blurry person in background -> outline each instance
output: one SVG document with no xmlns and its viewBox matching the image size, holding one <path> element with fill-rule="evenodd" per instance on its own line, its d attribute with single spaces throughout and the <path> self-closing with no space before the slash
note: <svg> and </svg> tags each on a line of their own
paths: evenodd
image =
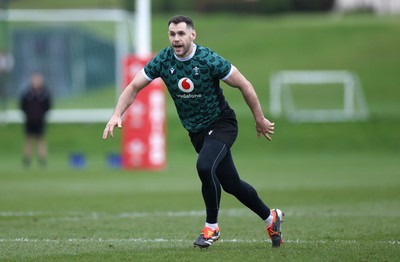
<svg viewBox="0 0 400 262">
<path fill-rule="evenodd" d="M 43 76 L 38 72 L 36 72 L 31 75 L 30 83 L 27 89 L 23 93 L 20 100 L 20 107 L 24 114 L 25 136 L 23 155 L 23 163 L 26 168 L 30 166 L 33 153 L 33 149 L 34 143 L 37 143 L 38 162 L 42 167 L 46 167 L 47 151 L 47 145 L 45 139 L 46 113 L 51 109 L 51 97 L 49 91 L 45 86 Z"/>
</svg>

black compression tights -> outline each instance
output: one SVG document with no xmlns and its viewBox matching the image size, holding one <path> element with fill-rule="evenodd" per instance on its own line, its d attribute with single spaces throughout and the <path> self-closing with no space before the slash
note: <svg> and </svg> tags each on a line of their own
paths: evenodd
<svg viewBox="0 0 400 262">
<path fill-rule="evenodd" d="M 233 195 L 242 203 L 258 215 L 263 220 L 267 219 L 270 214 L 270 210 L 259 197 L 255 189 L 245 181 L 241 180 L 233 162 L 232 156 L 229 148 L 223 143 L 217 140 L 210 140 L 205 140 L 203 146 L 199 154 L 197 162 L 197 170 L 202 183 L 202 193 L 206 208 L 207 215 L 206 222 L 209 223 L 217 223 L 218 213 L 221 195 L 221 186 L 228 193 Z"/>
</svg>

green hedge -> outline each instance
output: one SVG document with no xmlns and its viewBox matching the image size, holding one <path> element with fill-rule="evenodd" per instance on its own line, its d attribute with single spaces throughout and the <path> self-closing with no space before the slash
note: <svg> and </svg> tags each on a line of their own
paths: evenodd
<svg viewBox="0 0 400 262">
<path fill-rule="evenodd" d="M 335 0 L 255 0 L 251 1 L 239 0 L 200 0 L 196 1 L 176 0 L 152 0 L 152 9 L 156 12 L 174 12 L 187 11 L 212 12 L 219 12 L 252 13 L 258 14 L 290 12 L 323 12 L 330 11 L 334 6 Z M 123 0 L 128 4 L 133 1 Z"/>
</svg>

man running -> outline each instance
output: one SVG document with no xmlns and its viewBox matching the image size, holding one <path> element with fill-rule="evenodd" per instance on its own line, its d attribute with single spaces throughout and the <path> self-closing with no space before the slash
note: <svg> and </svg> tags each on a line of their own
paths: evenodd
<svg viewBox="0 0 400 262">
<path fill-rule="evenodd" d="M 121 94 L 114 112 L 103 132 L 103 139 L 113 135 L 113 130 L 115 126 L 122 128 L 122 115 L 134 100 L 137 94 L 153 80 L 159 77 L 164 81 L 173 100 L 182 124 L 189 134 L 192 143 L 198 155 L 197 164 L 197 171 L 202 184 L 202 194 L 206 208 L 206 220 L 201 235 L 193 242 L 194 246 L 202 248 L 211 246 L 220 236 L 218 217 L 222 187 L 224 191 L 233 195 L 242 203 L 258 215 L 265 223 L 273 247 L 279 247 L 283 241 L 281 235 L 281 225 L 284 213 L 278 209 L 269 209 L 259 197 L 256 191 L 252 186 L 240 179 L 234 164 L 230 149 L 237 136 L 237 123 L 235 114 L 225 99 L 220 84 L 220 80 L 241 91 L 243 97 L 253 114 L 258 135 L 262 134 L 266 139 L 271 140 L 271 136 L 274 132 L 274 124 L 264 117 L 258 98 L 252 85 L 237 69 L 225 59 L 208 48 L 195 44 L 196 34 L 193 22 L 188 16 L 173 16 L 168 23 L 168 33 L 171 46 L 160 51 L 134 78 Z"/>
</svg>

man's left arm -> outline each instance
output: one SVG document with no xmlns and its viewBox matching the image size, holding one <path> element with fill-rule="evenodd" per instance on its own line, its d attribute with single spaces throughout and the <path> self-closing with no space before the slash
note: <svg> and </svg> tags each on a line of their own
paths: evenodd
<svg viewBox="0 0 400 262">
<path fill-rule="evenodd" d="M 256 125 L 257 135 L 263 134 L 268 140 L 272 141 L 270 135 L 274 134 L 274 123 L 272 123 L 267 119 L 266 119 L 264 115 L 257 95 L 252 85 L 240 72 L 237 68 L 232 65 L 232 71 L 229 77 L 223 81 L 232 87 L 238 88 L 241 92 L 245 100 L 252 112 L 255 120 Z"/>
</svg>

